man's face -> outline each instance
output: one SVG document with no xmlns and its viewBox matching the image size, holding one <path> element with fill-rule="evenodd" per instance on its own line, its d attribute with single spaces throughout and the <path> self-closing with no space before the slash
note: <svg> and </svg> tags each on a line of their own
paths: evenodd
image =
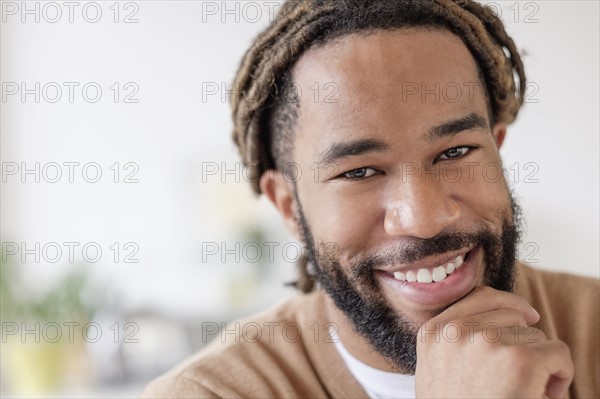
<svg viewBox="0 0 600 399">
<path fill-rule="evenodd" d="M 359 332 L 380 352 L 402 368 L 413 369 L 415 348 L 406 343 L 414 339 L 415 328 L 467 294 L 475 287 L 484 284 L 507 290 L 511 288 L 517 233 L 514 221 L 516 207 L 503 177 L 498 149 L 506 133 L 502 124 L 490 128 L 487 105 L 474 59 L 460 39 L 447 31 L 412 29 L 380 32 L 367 36 L 351 35 L 306 53 L 294 67 L 294 79 L 301 89 L 300 114 L 295 132 L 293 158 L 302 173 L 293 187 L 292 207 L 299 222 L 298 234 L 306 241 L 316 272 L 317 279 Z M 403 351 L 394 346 L 405 346 Z"/>
</svg>

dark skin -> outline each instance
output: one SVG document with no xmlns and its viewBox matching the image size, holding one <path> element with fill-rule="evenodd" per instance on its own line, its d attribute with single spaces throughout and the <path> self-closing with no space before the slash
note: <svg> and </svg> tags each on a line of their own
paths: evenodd
<svg viewBox="0 0 600 399">
<path fill-rule="evenodd" d="M 346 265 L 366 252 L 377 252 L 418 239 L 432 238 L 444 230 L 465 231 L 482 224 L 494 231 L 501 230 L 501 216 L 508 208 L 508 187 L 504 178 L 490 180 L 482 171 L 485 164 L 501 165 L 499 150 L 506 136 L 506 126 L 500 122 L 490 126 L 486 99 L 480 89 L 470 90 L 479 80 L 475 61 L 462 41 L 450 32 L 442 30 L 405 29 L 380 32 L 365 37 L 350 35 L 305 53 L 293 69 L 294 80 L 302 89 L 299 118 L 295 129 L 293 158 L 300 166 L 303 175 L 296 183 L 297 195 L 316 241 L 337 243 L 336 255 L 341 265 Z M 417 346 L 416 392 L 418 397 L 565 397 L 574 372 L 568 348 L 560 341 L 547 340 L 542 332 L 531 327 L 540 317 L 522 297 L 483 286 L 484 261 L 482 251 L 474 249 L 468 266 L 449 283 L 406 291 L 407 286 L 390 277 L 395 272 L 435 266 L 473 247 L 450 253 L 443 253 L 407 264 L 389 265 L 376 273 L 382 295 L 396 312 L 427 331 L 450 324 L 464 328 L 461 340 L 454 342 L 419 339 Z M 261 188 L 277 208 L 289 230 L 301 241 L 294 187 L 279 171 L 271 171 L 261 177 Z M 353 329 L 349 320 L 330 301 L 328 308 L 331 321 L 340 326 L 339 337 L 353 355 L 373 367 L 390 371 L 390 363 L 374 350 Z M 335 103 L 316 102 L 310 88 L 316 83 L 334 82 L 339 89 Z M 483 326 L 492 321 L 502 327 L 502 339 L 490 343 L 478 328 L 466 330 L 470 322 Z M 414 87 L 415 82 L 419 89 L 435 90 L 437 84 L 439 95 L 403 94 L 402 88 Z M 449 87 L 462 88 L 462 95 L 456 98 L 455 91 L 442 91 Z M 524 331 L 529 331 L 536 342 L 526 342 Z M 462 177 L 455 179 L 457 169 Z M 442 176 L 436 182 L 435 173 Z"/>
</svg>

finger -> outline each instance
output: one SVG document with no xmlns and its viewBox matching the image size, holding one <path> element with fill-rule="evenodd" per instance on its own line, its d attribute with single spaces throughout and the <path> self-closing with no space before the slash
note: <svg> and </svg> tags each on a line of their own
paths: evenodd
<svg viewBox="0 0 600 399">
<path fill-rule="evenodd" d="M 449 321 L 505 308 L 512 308 L 522 313 L 528 325 L 538 323 L 540 317 L 536 310 L 524 299 L 516 294 L 497 290 L 486 286 L 482 286 L 474 289 L 468 294 L 442 312 L 432 320 L 443 323 Z"/>
<path fill-rule="evenodd" d="M 564 342 L 556 340 L 549 340 L 532 346 L 541 354 L 544 366 L 550 377 L 546 386 L 545 394 L 550 398 L 560 398 L 565 397 L 574 376 L 574 366 L 571 357 L 569 348 Z"/>
<path fill-rule="evenodd" d="M 528 325 L 522 313 L 512 308 L 505 308 L 451 321 L 444 324 L 437 322 L 434 324 L 430 321 L 422 326 L 423 329 L 419 333 L 421 337 L 426 337 L 431 334 L 437 333 L 444 337 L 457 335 L 467 338 L 471 343 L 475 333 L 478 334 L 485 340 L 489 342 L 501 342 L 508 345 L 517 344 L 533 344 L 542 342 L 547 340 L 545 333 L 537 328 Z"/>
<path fill-rule="evenodd" d="M 480 329 L 496 327 L 502 329 L 513 328 L 519 331 L 525 330 L 528 326 L 528 324 L 522 312 L 513 308 L 504 308 L 477 314 L 453 321 L 465 326 L 474 326 L 470 328 Z"/>
</svg>

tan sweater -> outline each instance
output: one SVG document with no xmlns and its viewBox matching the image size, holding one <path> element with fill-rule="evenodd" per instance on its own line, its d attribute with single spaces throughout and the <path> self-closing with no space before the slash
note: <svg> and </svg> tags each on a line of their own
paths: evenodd
<svg viewBox="0 0 600 399">
<path fill-rule="evenodd" d="M 350 373 L 327 334 L 328 322 L 325 311 L 325 295 L 321 290 L 307 295 L 301 294 L 265 312 L 233 324 L 230 330 L 239 327 L 240 335 L 232 333 L 216 338 L 210 345 L 176 368 L 150 383 L 142 397 L 195 398 L 363 398 L 368 396 Z M 599 280 L 558 273 L 543 272 L 521 265 L 517 292 L 529 301 L 540 313 L 541 319 L 537 326 L 551 339 L 557 338 L 567 343 L 571 350 L 576 372 L 568 394 L 573 398 L 600 398 L 600 330 L 599 317 L 600 289 Z"/>
</svg>

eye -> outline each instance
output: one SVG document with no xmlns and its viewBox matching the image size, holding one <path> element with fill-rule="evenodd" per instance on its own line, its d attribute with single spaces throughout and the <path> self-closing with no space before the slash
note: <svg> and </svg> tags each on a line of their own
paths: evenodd
<svg viewBox="0 0 600 399">
<path fill-rule="evenodd" d="M 355 169 L 344 173 L 339 177 L 341 177 L 349 179 L 361 179 L 369 177 L 374 175 L 377 173 L 374 169 L 366 167 Z"/>
<path fill-rule="evenodd" d="M 462 147 L 457 147 L 451 148 L 445 151 L 439 156 L 438 160 L 446 160 L 459 158 L 463 156 L 476 147 L 468 146 L 460 146 Z"/>
</svg>

